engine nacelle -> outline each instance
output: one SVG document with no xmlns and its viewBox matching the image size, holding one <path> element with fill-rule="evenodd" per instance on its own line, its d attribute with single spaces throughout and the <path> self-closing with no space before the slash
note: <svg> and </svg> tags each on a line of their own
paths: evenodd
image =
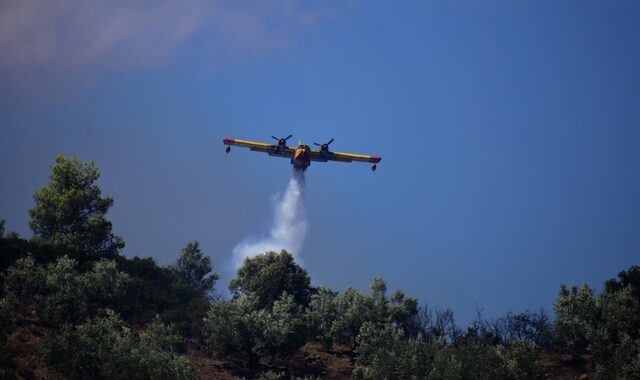
<svg viewBox="0 0 640 380">
<path fill-rule="evenodd" d="M 371 169 L 372 171 L 376 171 L 377 167 L 377 165 L 375 164 L 373 165 L 372 165 Z"/>
<path fill-rule="evenodd" d="M 231 149 L 231 146 L 227 146 L 225 150 L 226 153 L 230 153 Z"/>
</svg>

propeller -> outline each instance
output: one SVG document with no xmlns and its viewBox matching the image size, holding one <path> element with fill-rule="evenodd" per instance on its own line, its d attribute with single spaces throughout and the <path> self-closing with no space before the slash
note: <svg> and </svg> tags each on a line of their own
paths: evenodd
<svg viewBox="0 0 640 380">
<path fill-rule="evenodd" d="M 328 151 L 329 145 L 334 141 L 333 137 L 332 139 L 328 141 L 328 142 L 324 144 L 314 143 L 316 146 L 320 146 L 322 151 Z"/>
<path fill-rule="evenodd" d="M 284 138 L 279 138 L 274 136 L 270 136 L 274 139 L 278 141 L 279 145 L 285 145 L 288 139 L 289 139 L 293 136 L 291 134 Z"/>
</svg>

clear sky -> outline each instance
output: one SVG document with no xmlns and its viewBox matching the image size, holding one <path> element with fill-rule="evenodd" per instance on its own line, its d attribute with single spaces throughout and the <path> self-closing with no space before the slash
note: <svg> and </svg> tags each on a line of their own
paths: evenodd
<svg viewBox="0 0 640 380">
<path fill-rule="evenodd" d="M 125 255 L 153 256 L 161 264 L 171 264 L 187 241 L 198 240 L 222 276 L 218 286 L 224 288 L 231 275 L 226 271 L 233 247 L 247 236 L 264 234 L 270 224 L 274 195 L 285 189 L 291 171 L 288 161 L 238 149 L 226 156 L 221 140 L 230 137 L 269 141 L 269 136 L 292 134 L 308 143 L 335 139 L 332 149 L 384 157 L 375 174 L 365 164 L 313 163 L 307 173 L 306 205 L 310 231 L 300 256 L 315 282 L 340 291 L 349 285 L 364 290 L 375 276 L 433 306 L 452 307 L 461 323 L 468 323 L 479 306 L 489 316 L 552 305 L 559 285 L 586 283 L 599 288 L 604 280 L 640 261 L 640 1 L 486 1 L 342 2 L 161 0 L 132 2 L 52 1 L 26 0 L 0 2 L 0 215 L 11 229 L 30 237 L 27 221 L 34 191 L 45 184 L 56 153 L 95 160 L 102 173 L 99 185 L 116 202 L 109 214 L 116 233 L 126 239 Z"/>
</svg>

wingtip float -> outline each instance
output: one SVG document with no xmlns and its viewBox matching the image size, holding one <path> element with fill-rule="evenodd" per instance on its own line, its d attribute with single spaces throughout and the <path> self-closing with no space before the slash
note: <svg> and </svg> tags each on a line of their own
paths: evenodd
<svg viewBox="0 0 640 380">
<path fill-rule="evenodd" d="M 228 146 L 225 149 L 226 153 L 230 153 L 232 146 L 238 146 L 248 148 L 252 151 L 256 151 L 266 153 L 271 156 L 289 158 L 293 167 L 297 170 L 305 171 L 309 166 L 311 161 L 322 162 L 334 161 L 345 162 L 354 162 L 352 161 L 372 163 L 371 170 L 375 171 L 382 158 L 378 156 L 373 156 L 340 152 L 334 152 L 329 150 L 329 146 L 334 140 L 333 138 L 325 144 L 313 143 L 321 148 L 313 149 L 300 141 L 298 145 L 294 147 L 287 146 L 287 141 L 293 136 L 290 135 L 284 138 L 271 137 L 278 142 L 273 144 L 230 138 L 224 138 L 223 143 Z"/>
</svg>

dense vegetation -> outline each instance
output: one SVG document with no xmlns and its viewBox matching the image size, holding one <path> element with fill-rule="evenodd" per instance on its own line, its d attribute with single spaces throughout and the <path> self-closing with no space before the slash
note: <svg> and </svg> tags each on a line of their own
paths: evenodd
<svg viewBox="0 0 640 380">
<path fill-rule="evenodd" d="M 304 345 L 316 345 L 318 351 L 347 354 L 354 379 L 543 379 L 550 370 L 544 356 L 553 353 L 585 358 L 592 364 L 595 379 L 640 379 L 640 267 L 633 266 L 606 283 L 601 294 L 586 286 L 572 287 L 561 286 L 551 319 L 544 310 L 511 313 L 492 321 L 478 313 L 476 320 L 464 330 L 456 325 L 451 309 L 432 309 L 399 291 L 389 292 L 384 279 L 374 279 L 368 293 L 349 288 L 337 293 L 326 287 L 313 287 L 307 272 L 286 252 L 270 252 L 245 260 L 229 287 L 233 298 L 225 300 L 213 297 L 217 278 L 210 260 L 195 242 L 187 243 L 172 266 L 160 267 L 150 258 L 126 258 L 119 253 L 125 241 L 114 234 L 106 215 L 114 200 L 103 196 L 95 183 L 100 174 L 94 164 L 59 155 L 56 159 L 48 185 L 34 194 L 35 206 L 29 211 L 33 236 L 29 241 L 4 230 L 5 222 L 0 220 L 0 378 L 34 378 L 36 362 L 43 363 L 50 378 L 91 379 L 189 379 L 198 377 L 188 353 L 193 352 L 228 363 L 229 372 L 239 376 L 269 379 L 328 376 L 321 368 L 292 360 Z M 20 362 L 12 340 L 27 328 L 43 336 L 34 360 L 26 364 Z"/>
</svg>

